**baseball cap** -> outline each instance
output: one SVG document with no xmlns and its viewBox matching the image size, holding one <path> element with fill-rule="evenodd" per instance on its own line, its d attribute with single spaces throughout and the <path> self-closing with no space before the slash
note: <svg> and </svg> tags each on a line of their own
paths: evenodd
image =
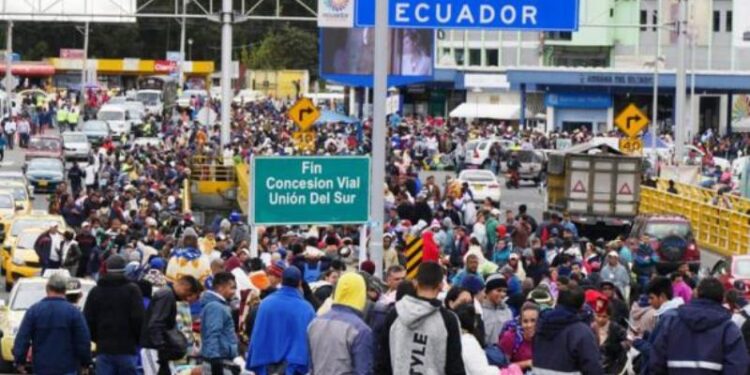
<svg viewBox="0 0 750 375">
<path fill-rule="evenodd" d="M 108 273 L 120 273 L 124 272 L 127 264 L 126 260 L 121 256 L 116 254 L 109 257 L 106 261 L 106 269 Z"/>
<path fill-rule="evenodd" d="M 298 287 L 302 279 L 302 275 L 299 269 L 295 266 L 289 266 L 283 271 L 282 276 L 282 285 L 292 287 Z"/>
</svg>

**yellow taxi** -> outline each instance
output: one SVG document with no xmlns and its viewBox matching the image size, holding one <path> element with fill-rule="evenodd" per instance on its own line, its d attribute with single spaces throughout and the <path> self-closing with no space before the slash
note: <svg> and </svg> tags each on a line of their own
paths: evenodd
<svg viewBox="0 0 750 375">
<path fill-rule="evenodd" d="M 11 219 L 16 215 L 16 213 L 22 209 L 20 202 L 16 203 L 15 199 L 12 192 L 8 191 L 0 191 L 0 234 L 4 234 L 9 224 Z"/>
<path fill-rule="evenodd" d="M 3 266 L 6 272 L 5 277 L 5 287 L 6 291 L 10 291 L 17 280 L 21 278 L 37 276 L 41 270 L 41 266 L 39 258 L 34 248 L 34 244 L 39 237 L 47 229 L 35 228 L 23 230 L 15 239 L 12 244 L 7 244 L 4 246 L 10 246 L 9 255 Z"/>
<path fill-rule="evenodd" d="M 32 211 L 32 201 L 31 203 L 32 195 L 28 186 L 28 185 L 18 181 L 3 181 L 0 187 L 0 192 L 11 192 L 13 195 L 17 205 L 19 214 L 30 214 Z"/>
<path fill-rule="evenodd" d="M 52 275 L 47 273 L 46 277 L 35 277 L 20 279 L 10 292 L 8 300 L 4 301 L 0 300 L 0 352 L 2 360 L 0 363 L 0 372 L 5 373 L 13 372 L 13 359 L 12 350 L 15 338 L 26 311 L 34 304 L 46 297 L 46 291 L 47 277 Z M 79 279 L 81 283 L 81 290 L 83 294 L 78 303 L 79 308 L 83 308 L 87 296 L 96 283 L 91 280 Z M 62 272 L 66 274 L 67 270 L 49 270 L 51 271 Z"/>
<path fill-rule="evenodd" d="M 40 229 L 43 231 L 48 230 L 53 224 L 57 224 L 61 233 L 66 230 L 65 222 L 62 216 L 58 215 L 39 214 L 16 215 L 11 221 L 7 229 L 2 251 L 0 251 L 0 263 L 3 267 L 3 272 L 8 270 L 4 267 L 12 260 L 11 251 L 16 242 L 18 236 L 27 229 Z"/>
</svg>

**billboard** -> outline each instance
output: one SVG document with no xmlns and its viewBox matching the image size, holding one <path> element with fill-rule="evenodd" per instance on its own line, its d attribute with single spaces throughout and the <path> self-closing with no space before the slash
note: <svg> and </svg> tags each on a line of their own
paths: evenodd
<svg viewBox="0 0 750 375">
<path fill-rule="evenodd" d="M 389 5 L 389 27 L 400 28 L 489 29 L 510 30 L 569 31 L 577 31 L 579 22 L 579 0 L 428 0 L 390 0 Z M 356 25 L 360 27 L 374 26 L 375 0 L 357 0 L 355 14 Z"/>
<path fill-rule="evenodd" d="M 134 23 L 137 9 L 135 0 L 36 0 L 32 1 L 12 0 L 0 0 L 0 20 L 23 21 L 70 22 L 127 23 Z"/>
<path fill-rule="evenodd" d="M 750 1 L 735 0 L 733 7 L 733 46 L 738 47 L 750 47 Z"/>
<path fill-rule="evenodd" d="M 372 86 L 373 65 L 374 57 L 374 30 L 370 28 L 322 28 L 320 35 L 320 64 L 321 76 L 330 80 L 355 86 Z M 397 86 L 428 81 L 432 79 L 434 67 L 434 31 L 419 29 L 391 29 L 390 33 L 389 86 Z"/>
<path fill-rule="evenodd" d="M 735 94 L 731 96 L 732 100 L 731 127 L 733 132 L 750 132 L 750 95 L 744 94 Z"/>
</svg>

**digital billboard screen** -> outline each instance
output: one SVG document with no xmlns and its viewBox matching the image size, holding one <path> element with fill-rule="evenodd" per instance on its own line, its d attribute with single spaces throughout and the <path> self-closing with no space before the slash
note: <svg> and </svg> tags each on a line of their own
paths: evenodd
<svg viewBox="0 0 750 375">
<path fill-rule="evenodd" d="M 374 54 L 374 28 L 322 28 L 320 44 L 320 63 L 321 75 L 326 79 L 355 86 L 372 86 L 372 81 Z M 398 86 L 428 81 L 432 79 L 434 67 L 434 31 L 423 29 L 390 29 L 389 86 Z"/>
</svg>

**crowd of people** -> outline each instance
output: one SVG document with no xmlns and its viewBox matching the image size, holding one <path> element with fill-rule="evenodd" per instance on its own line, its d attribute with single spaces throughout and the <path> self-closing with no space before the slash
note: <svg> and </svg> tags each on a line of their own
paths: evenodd
<svg viewBox="0 0 750 375">
<path fill-rule="evenodd" d="M 237 212 L 199 225 L 180 199 L 184 180 L 190 177 L 193 157 L 229 165 L 247 162 L 252 155 L 298 155 L 291 122 L 285 117 L 286 102 L 261 101 L 234 108 L 231 143 L 222 149 L 218 128 L 198 125 L 188 112 L 161 123 L 162 146 L 135 146 L 132 138 L 104 141 L 84 169 L 75 165 L 50 201 L 50 212 L 64 216 L 67 230 L 52 226 L 34 245 L 44 269 L 66 268 L 72 277 L 56 275 L 48 280 L 46 298 L 28 310 L 16 336 L 13 352 L 19 370 L 43 374 L 71 374 L 93 362 L 91 341 L 95 344 L 97 374 L 239 373 L 270 374 L 627 374 L 748 374 L 747 318 L 750 311 L 743 285 L 726 285 L 711 277 L 695 275 L 685 263 L 668 275 L 657 274 L 658 257 L 647 238 L 621 238 L 611 241 L 585 239 L 567 214 L 534 217 L 524 203 L 506 210 L 493 201 L 475 202 L 468 185 L 420 177 L 419 171 L 440 165 L 461 167 L 462 147 L 469 140 L 494 135 L 515 140 L 517 149 L 554 148 L 560 138 L 582 143 L 594 136 L 582 128 L 568 135 L 513 131 L 508 125 L 482 126 L 428 118 L 405 117 L 390 120 L 383 265 L 359 257 L 360 230 L 350 226 L 300 226 L 259 228 L 258 255 L 250 252 L 251 229 Z M 332 123 L 319 125 L 316 149 L 327 156 L 369 153 L 370 122 L 361 124 Z M 407 280 L 405 243 L 419 236 L 423 241 L 423 257 L 417 271 Z M 80 310 L 66 300 L 81 293 L 76 277 L 97 280 Z"/>
</svg>

